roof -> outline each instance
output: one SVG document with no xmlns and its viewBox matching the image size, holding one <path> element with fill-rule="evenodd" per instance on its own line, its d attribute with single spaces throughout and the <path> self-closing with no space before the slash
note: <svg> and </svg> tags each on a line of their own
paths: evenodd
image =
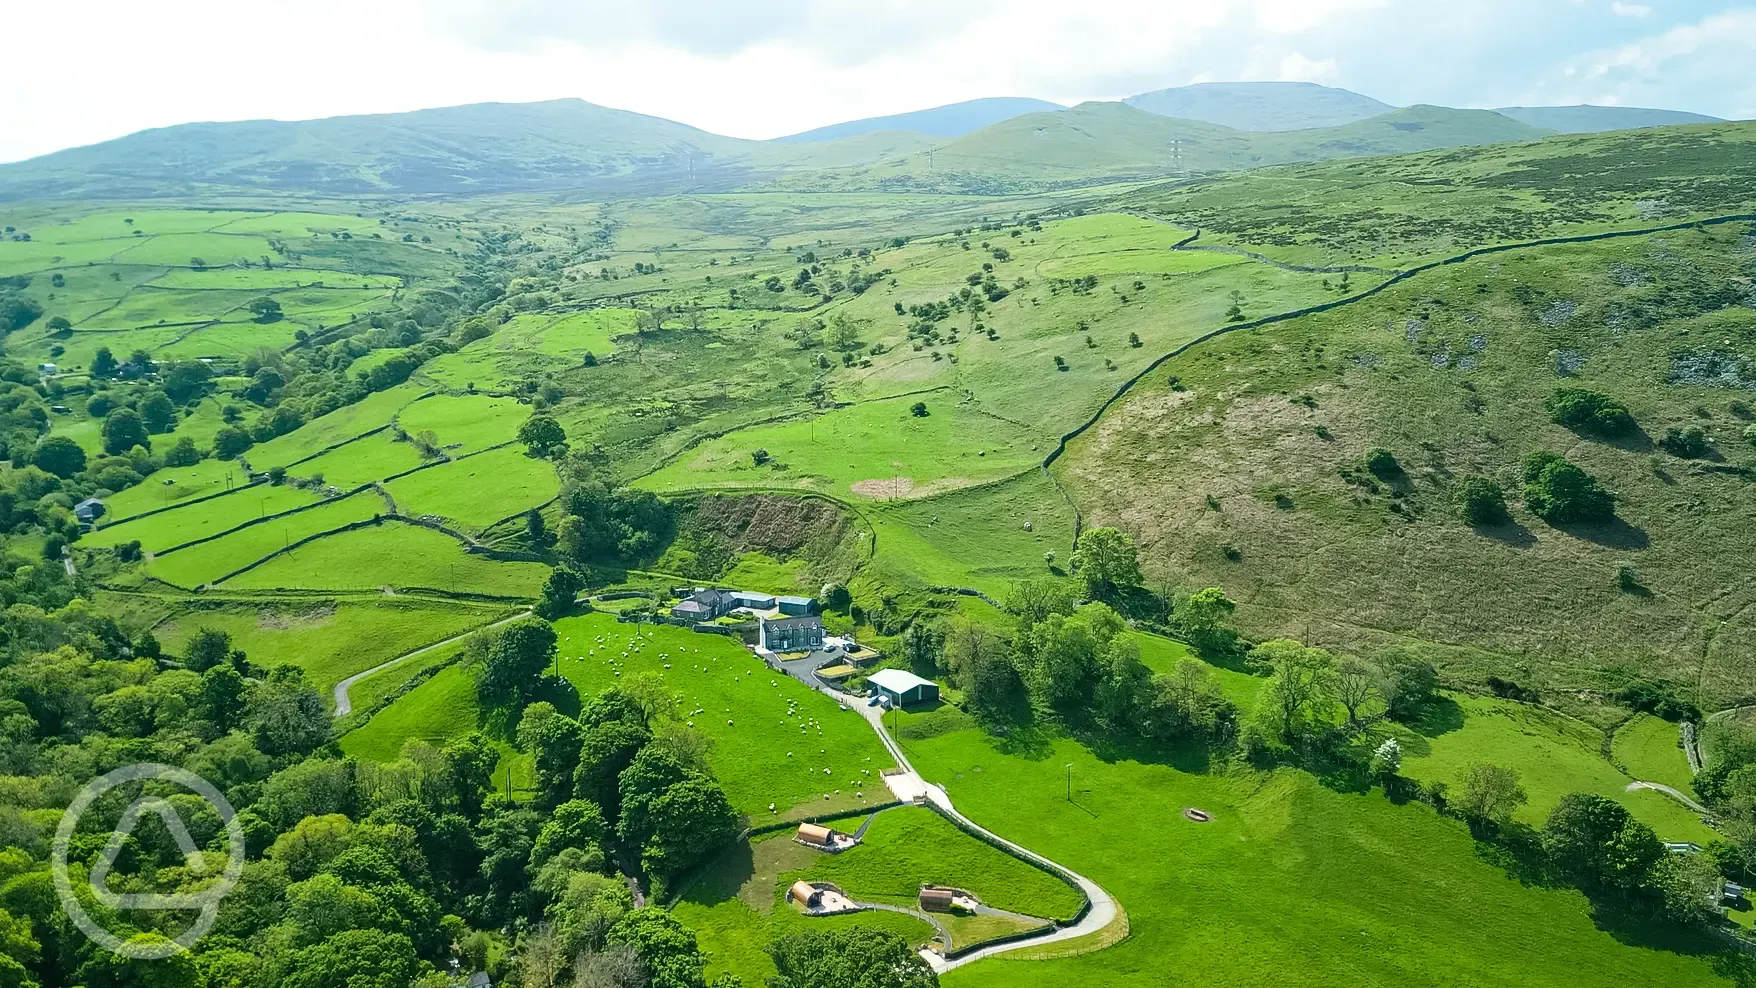
<svg viewBox="0 0 1756 988">
<path fill-rule="evenodd" d="M 807 902 L 820 891 L 806 882 L 801 880 L 796 882 L 789 888 L 789 895 L 796 900 L 802 902 Z"/>
<path fill-rule="evenodd" d="M 772 619 L 764 619 L 764 625 L 771 629 L 788 629 L 802 627 L 822 627 L 821 617 L 815 616 L 799 616 L 795 617 Z"/>
<path fill-rule="evenodd" d="M 797 836 L 815 843 L 824 844 L 829 843 L 834 834 L 831 829 L 810 823 L 804 823 L 799 826 Z"/>
<path fill-rule="evenodd" d="M 715 589 L 703 589 L 692 594 L 687 600 L 711 606 L 721 603 L 731 598 L 731 594 Z"/>
<path fill-rule="evenodd" d="M 671 609 L 674 611 L 707 612 L 711 610 L 709 606 L 693 599 L 681 601 Z"/>
<path fill-rule="evenodd" d="M 92 497 L 84 500 L 75 505 L 75 510 L 92 506 L 102 506 L 103 502 L 100 498 Z"/>
<path fill-rule="evenodd" d="M 776 598 L 779 603 L 806 606 L 810 606 L 816 603 L 815 598 L 802 596 L 780 596 Z"/>
<path fill-rule="evenodd" d="M 924 901 L 935 901 L 949 903 L 955 898 L 954 890 L 947 888 L 937 888 L 923 887 L 919 893 L 920 899 Z"/>
<path fill-rule="evenodd" d="M 869 683 L 893 693 L 904 693 L 922 686 L 931 686 L 937 689 L 937 684 L 905 670 L 897 669 L 881 669 L 867 678 Z"/>
</svg>

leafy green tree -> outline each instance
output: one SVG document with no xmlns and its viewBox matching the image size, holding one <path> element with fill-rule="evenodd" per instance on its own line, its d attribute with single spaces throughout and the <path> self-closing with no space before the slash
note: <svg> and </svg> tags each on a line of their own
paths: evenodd
<svg viewBox="0 0 1756 988">
<path fill-rule="evenodd" d="M 621 805 L 620 777 L 653 738 L 644 723 L 611 720 L 585 728 L 573 790 L 576 797 L 593 801 L 602 808 L 607 818 L 613 821 L 619 820 Z"/>
<path fill-rule="evenodd" d="M 1441 684 L 1437 671 L 1430 662 L 1398 650 L 1390 650 L 1378 656 L 1378 663 L 1383 671 L 1382 688 L 1388 713 L 1393 718 L 1406 721 L 1418 718 L 1428 705 L 1436 699 Z"/>
<path fill-rule="evenodd" d="M 901 639 L 902 653 L 914 670 L 925 676 L 931 676 L 938 670 L 940 657 L 943 648 L 944 636 L 924 621 L 916 620 L 904 633 Z"/>
<path fill-rule="evenodd" d="M 1176 602 L 1172 609 L 1172 622 L 1183 637 L 1200 650 L 1222 650 L 1230 646 L 1236 635 L 1225 626 L 1225 622 L 1236 609 L 1236 605 L 1219 587 L 1208 587 L 1196 591 Z"/>
<path fill-rule="evenodd" d="M 151 450 L 151 443 L 140 415 L 132 409 L 119 408 L 110 412 L 105 419 L 102 428 L 103 447 L 106 453 L 113 456 L 123 455 L 136 446 Z"/>
<path fill-rule="evenodd" d="M 1527 801 L 1527 796 L 1519 781 L 1518 773 L 1513 769 L 1479 762 L 1466 772 L 1460 792 L 1451 801 L 1451 805 L 1473 825 L 1505 826 L 1516 809 Z"/>
<path fill-rule="evenodd" d="M 642 867 L 651 875 L 667 883 L 679 877 L 696 865 L 713 857 L 738 837 L 741 820 L 720 786 L 711 780 L 697 777 L 685 780 L 669 787 L 652 802 L 647 814 L 648 836 L 641 848 Z"/>
<path fill-rule="evenodd" d="M 1636 428 L 1635 420 L 1625 405 L 1610 396 L 1584 388 L 1564 387 L 1558 389 L 1545 400 L 1545 408 L 1554 422 L 1576 432 L 1615 436 L 1626 435 Z"/>
<path fill-rule="evenodd" d="M 86 468 L 86 454 L 77 442 L 66 436 L 46 436 L 37 443 L 33 458 L 35 466 L 59 478 L 68 479 Z"/>
<path fill-rule="evenodd" d="M 138 959 L 108 950 L 94 950 L 75 973 L 77 983 L 88 988 L 203 988 L 199 972 L 192 956 L 186 952 L 173 953 L 167 958 L 155 960 Z M 169 940 L 159 933 L 141 932 L 127 937 L 125 943 L 139 948 L 157 948 Z"/>
<path fill-rule="evenodd" d="M 374 929 L 351 929 L 338 933 L 322 942 L 296 951 L 282 985 L 297 985 L 301 988 L 363 988 L 367 986 L 407 985 L 414 981 L 418 966 L 414 945 L 405 935 Z"/>
<path fill-rule="evenodd" d="M 230 460 L 246 451 L 255 443 L 249 434 L 243 430 L 232 426 L 223 426 L 215 432 L 213 439 L 213 453 L 219 460 Z"/>
<path fill-rule="evenodd" d="M 499 753 L 490 739 L 477 731 L 447 743 L 441 751 L 451 771 L 453 786 L 462 812 L 472 817 L 479 815 L 485 798 L 494 789 L 493 771 L 499 760 Z"/>
<path fill-rule="evenodd" d="M 1475 473 L 1461 479 L 1453 491 L 1453 503 L 1460 517 L 1468 524 L 1475 526 L 1490 526 L 1502 524 L 1509 520 L 1503 488 L 1490 478 Z"/>
<path fill-rule="evenodd" d="M 200 462 L 201 455 L 190 436 L 181 436 L 165 454 L 164 459 L 164 465 L 168 467 L 179 467 L 192 466 Z"/>
<path fill-rule="evenodd" d="M 271 672 L 264 682 L 254 685 L 249 692 L 245 721 L 259 749 L 270 755 L 307 754 L 329 739 L 331 724 L 326 703 L 316 690 L 305 683 L 302 671 L 293 666 L 280 666 Z"/>
<path fill-rule="evenodd" d="M 704 988 L 703 962 L 694 933 L 680 923 L 666 910 L 650 906 L 629 912 L 609 930 L 607 943 L 631 947 L 645 964 L 649 974 L 651 988 Z"/>
<path fill-rule="evenodd" d="M 1718 904 L 1725 880 L 1717 864 L 1709 854 L 1665 854 L 1653 867 L 1647 883 L 1658 895 L 1666 913 L 1676 922 L 1706 926 L 1714 924 L 1719 920 Z"/>
<path fill-rule="evenodd" d="M 878 928 L 856 926 L 834 930 L 797 933 L 776 939 L 767 948 L 780 974 L 769 981 L 770 988 L 820 988 L 833 985 L 837 988 L 937 988 L 938 978 L 915 949 L 913 944 L 899 933 Z"/>
<path fill-rule="evenodd" d="M 1018 616 L 1021 629 L 1026 630 L 1053 614 L 1072 615 L 1078 607 L 1077 591 L 1068 581 L 1047 577 L 1016 582 L 1006 599 L 1005 606 L 1008 611 Z"/>
<path fill-rule="evenodd" d="M 1670 427 L 1658 445 L 1671 455 L 1685 459 L 1698 459 L 1706 457 L 1712 450 L 1706 431 L 1700 425 L 1692 425 L 1684 428 Z"/>
<path fill-rule="evenodd" d="M 1137 585 L 1141 578 L 1135 547 L 1131 538 L 1114 528 L 1099 527 L 1088 530 L 1080 537 L 1071 561 L 1073 569 L 1084 579 L 1089 594 L 1097 598 L 1112 592 L 1119 587 Z"/>
<path fill-rule="evenodd" d="M 222 664 L 209 668 L 201 677 L 200 711 L 203 718 L 211 722 L 221 731 L 228 731 L 240 724 L 246 709 L 246 685 L 244 679 L 231 664 Z"/>
<path fill-rule="evenodd" d="M 1325 713 L 1337 699 L 1338 681 L 1337 661 L 1332 654 L 1321 648 L 1310 647 L 1291 639 L 1276 639 L 1260 643 L 1247 654 L 1251 664 L 1272 668 L 1273 678 L 1264 700 L 1264 708 L 1277 718 L 1282 737 L 1289 740 L 1295 737 L 1314 719 Z"/>
<path fill-rule="evenodd" d="M 1557 454 L 1540 451 L 1527 458 L 1524 465 L 1526 507 L 1551 525 L 1604 522 L 1613 518 L 1615 499 L 1591 474 Z"/>
<path fill-rule="evenodd" d="M 170 362 L 160 368 L 159 375 L 164 392 L 175 405 L 184 405 L 207 392 L 213 373 L 212 367 L 203 361 L 195 359 L 179 359 Z"/>
<path fill-rule="evenodd" d="M 253 300 L 246 305 L 246 309 L 254 315 L 257 321 L 265 323 L 279 320 L 284 315 L 280 303 L 271 297 L 264 296 Z"/>
<path fill-rule="evenodd" d="M 517 740 L 520 748 L 532 755 L 534 763 L 535 806 L 540 810 L 550 810 L 571 798 L 575 771 L 580 757 L 583 732 L 577 721 L 558 712 L 551 703 L 537 701 L 525 708 L 517 729 Z"/>
<path fill-rule="evenodd" d="M 578 593 L 586 587 L 585 579 L 571 567 L 562 566 L 553 569 L 546 580 L 535 609 L 538 616 L 548 620 L 558 619 L 573 610 Z"/>
<path fill-rule="evenodd" d="M 102 379 L 113 377 L 116 373 L 119 365 L 112 352 L 108 347 L 99 347 L 95 352 L 89 367 L 90 374 L 93 378 Z"/>
<path fill-rule="evenodd" d="M 1543 841 L 1552 859 L 1562 872 L 1580 883 L 1631 891 L 1646 883 L 1652 870 L 1665 853 L 1650 828 L 1634 819 L 1620 803 L 1594 793 L 1572 793 L 1564 796 L 1551 812 L 1543 828 Z"/>
<path fill-rule="evenodd" d="M 658 745 L 647 745 L 639 751 L 618 778 L 620 809 L 617 822 L 618 836 L 625 847 L 638 848 L 643 846 L 652 833 L 651 808 L 653 803 L 672 786 L 690 779 L 693 773 L 670 751 Z"/>
<path fill-rule="evenodd" d="M 160 434 L 170 431 L 176 422 L 175 407 L 171 400 L 163 391 L 153 390 L 140 402 L 139 411 L 143 423 L 149 433 Z"/>
<path fill-rule="evenodd" d="M 533 455 L 544 458 L 555 458 L 565 453 L 567 448 L 567 439 L 564 429 L 553 417 L 542 414 L 537 414 L 528 419 L 520 428 L 517 437 L 519 441 L 525 444 Z"/>
<path fill-rule="evenodd" d="M 608 833 L 606 821 L 598 805 L 588 800 L 574 799 L 556 806 L 535 839 L 530 860 L 532 869 L 539 868 L 565 849 L 588 850 L 600 847 Z"/>
<path fill-rule="evenodd" d="M 476 673 L 477 696 L 486 708 L 522 702 L 532 695 L 539 679 L 555 657 L 557 637 L 549 622 L 538 619 L 526 619 L 508 626 L 493 638 Z"/>
<path fill-rule="evenodd" d="M 1373 448 L 1366 453 L 1364 463 L 1367 470 L 1382 479 L 1391 480 L 1404 472 L 1394 453 L 1383 448 Z"/>
<path fill-rule="evenodd" d="M 233 650 L 229 633 L 222 630 L 200 626 L 185 646 L 184 666 L 197 672 L 203 672 L 228 661 Z"/>
</svg>

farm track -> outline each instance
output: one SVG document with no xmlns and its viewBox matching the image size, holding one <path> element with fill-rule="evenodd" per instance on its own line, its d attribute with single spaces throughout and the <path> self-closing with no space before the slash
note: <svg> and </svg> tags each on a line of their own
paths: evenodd
<svg viewBox="0 0 1756 988">
<path fill-rule="evenodd" d="M 495 629 L 529 616 L 531 612 L 527 607 L 514 614 L 491 623 L 474 628 L 437 642 L 409 651 L 342 680 L 333 689 L 333 717 L 338 719 L 351 713 L 352 709 L 349 691 L 358 682 L 410 659 L 456 643 L 480 632 Z"/>
</svg>

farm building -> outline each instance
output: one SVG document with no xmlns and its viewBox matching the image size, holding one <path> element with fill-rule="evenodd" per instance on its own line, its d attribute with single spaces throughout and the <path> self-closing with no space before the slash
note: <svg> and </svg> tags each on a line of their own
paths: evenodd
<svg viewBox="0 0 1756 988">
<path fill-rule="evenodd" d="M 941 888 L 928 886 L 920 889 L 919 896 L 919 905 L 922 910 L 930 912 L 950 912 L 956 895 L 956 890 L 948 888 Z"/>
<path fill-rule="evenodd" d="M 772 619 L 764 619 L 760 622 L 759 645 L 777 653 L 815 650 L 822 647 L 825 634 L 821 619 L 815 616 Z"/>
<path fill-rule="evenodd" d="M 759 611 L 774 610 L 778 604 L 774 595 L 741 591 L 734 591 L 730 593 L 734 607 L 741 607 Z"/>
<path fill-rule="evenodd" d="M 854 846 L 859 842 L 853 837 L 830 828 L 814 824 L 804 823 L 799 826 L 795 840 L 802 845 L 831 853 L 838 853 Z"/>
<path fill-rule="evenodd" d="M 671 608 L 671 616 L 699 623 L 713 620 L 731 611 L 737 606 L 734 602 L 732 594 L 716 589 L 702 589 L 696 591 Z"/>
<path fill-rule="evenodd" d="M 813 612 L 816 608 L 817 603 L 815 598 L 798 596 L 781 596 L 776 599 L 778 610 L 783 614 L 797 616 L 807 615 Z"/>
<path fill-rule="evenodd" d="M 788 898 L 799 905 L 809 909 L 821 906 L 823 898 L 823 891 L 801 880 L 794 883 L 789 889 Z"/>
<path fill-rule="evenodd" d="M 84 527 L 89 528 L 105 513 L 105 507 L 102 500 L 94 497 L 83 500 L 74 506 L 73 511 L 78 522 Z"/>
<path fill-rule="evenodd" d="M 896 669 L 884 669 L 870 675 L 868 681 L 877 696 L 885 699 L 892 707 L 905 707 L 939 700 L 940 691 L 938 684 L 907 671 Z"/>
</svg>

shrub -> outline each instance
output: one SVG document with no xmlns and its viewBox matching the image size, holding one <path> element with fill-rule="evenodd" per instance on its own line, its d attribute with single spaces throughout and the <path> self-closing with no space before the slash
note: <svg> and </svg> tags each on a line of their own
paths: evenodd
<svg viewBox="0 0 1756 988">
<path fill-rule="evenodd" d="M 1686 459 L 1697 459 L 1706 456 L 1711 449 L 1705 431 L 1702 427 L 1693 425 L 1683 429 L 1671 427 L 1659 444 L 1662 449 L 1674 456 Z"/>
<path fill-rule="evenodd" d="M 1381 478 L 1390 479 L 1401 473 L 1402 469 L 1395 456 L 1387 449 L 1375 448 L 1367 452 L 1365 459 L 1365 465 L 1368 471 Z"/>
<path fill-rule="evenodd" d="M 911 414 L 916 417 L 927 417 L 929 414 L 928 408 L 925 402 L 918 401 L 909 407 Z"/>
<path fill-rule="evenodd" d="M 1756 424 L 1745 428 L 1743 432 L 1743 437 L 1748 444 L 1756 445 Z"/>
<path fill-rule="evenodd" d="M 1453 492 L 1453 502 L 1460 516 L 1467 524 L 1482 526 L 1502 524 L 1509 519 L 1503 488 L 1498 483 L 1484 476 L 1472 474 L 1463 477 Z"/>
<path fill-rule="evenodd" d="M 1544 403 L 1553 421 L 1577 432 L 1587 432 L 1610 436 L 1623 435 L 1633 431 L 1637 425 L 1626 407 L 1614 398 L 1588 389 L 1565 387 L 1556 390 Z"/>
<path fill-rule="evenodd" d="M 1550 525 L 1608 521 L 1614 514 L 1614 495 L 1604 489 L 1591 474 L 1557 454 L 1539 451 L 1526 459 L 1524 473 L 1525 480 L 1524 495 L 1527 508 Z"/>
</svg>

